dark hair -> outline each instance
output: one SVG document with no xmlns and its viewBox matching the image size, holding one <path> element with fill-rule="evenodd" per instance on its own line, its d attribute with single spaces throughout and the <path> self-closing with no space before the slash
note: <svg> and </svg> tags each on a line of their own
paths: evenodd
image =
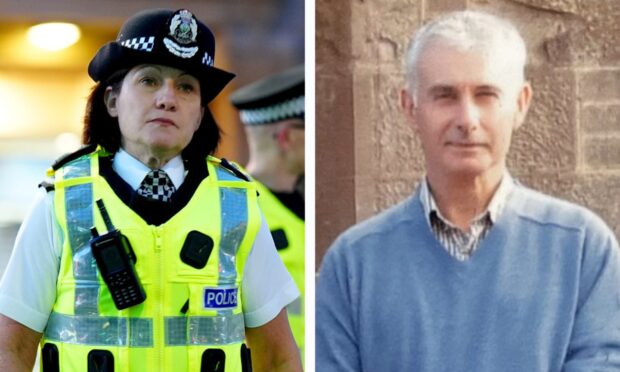
<svg viewBox="0 0 620 372">
<path fill-rule="evenodd" d="M 109 115 L 104 100 L 105 89 L 110 86 L 115 90 L 119 90 L 127 71 L 124 72 L 113 74 L 106 83 L 97 83 L 92 89 L 87 101 L 82 138 L 83 145 L 97 144 L 103 147 L 106 151 L 114 153 L 119 150 L 121 142 L 121 134 L 119 126 L 118 119 Z M 203 118 L 198 129 L 194 134 L 190 142 L 182 152 L 183 159 L 188 160 L 201 160 L 205 159 L 207 155 L 213 154 L 218 146 L 221 135 L 220 129 L 207 106 L 206 105 Z"/>
</svg>

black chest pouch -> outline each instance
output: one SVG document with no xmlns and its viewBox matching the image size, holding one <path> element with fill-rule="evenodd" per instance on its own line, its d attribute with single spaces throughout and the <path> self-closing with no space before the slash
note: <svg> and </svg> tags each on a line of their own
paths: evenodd
<svg viewBox="0 0 620 372">
<path fill-rule="evenodd" d="M 188 234 L 181 250 L 180 255 L 181 260 L 188 265 L 197 269 L 201 269 L 205 267 L 208 261 L 214 246 L 214 242 L 212 238 L 204 234 L 194 230 Z"/>
</svg>

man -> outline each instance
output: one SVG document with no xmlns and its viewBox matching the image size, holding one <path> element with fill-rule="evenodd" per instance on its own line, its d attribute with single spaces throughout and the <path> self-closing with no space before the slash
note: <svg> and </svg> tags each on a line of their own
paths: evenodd
<svg viewBox="0 0 620 372">
<path fill-rule="evenodd" d="M 245 125 L 251 159 L 246 169 L 257 182 L 259 193 L 259 204 L 269 226 L 279 254 L 302 294 L 300 298 L 287 307 L 287 311 L 292 331 L 303 358 L 304 332 L 304 304 L 303 300 L 304 284 L 304 143 L 305 136 L 304 109 L 304 66 L 300 65 L 263 79 L 240 89 L 231 95 L 231 101 L 240 111 L 240 118 Z"/>
<path fill-rule="evenodd" d="M 87 105 L 84 131 L 84 148 L 57 161 L 49 171 L 49 177 L 19 232 L 13 253 L 0 286 L 0 362 L 3 371 L 31 371 L 39 341 L 41 345 L 41 364 L 44 371 L 196 371 L 229 372 L 262 371 L 302 371 L 284 308 L 298 296 L 296 286 L 279 258 L 257 203 L 257 187 L 231 164 L 211 156 L 219 141 L 219 129 L 206 106 L 235 75 L 214 67 L 215 38 L 209 28 L 186 9 L 141 11 L 126 21 L 115 40 L 101 47 L 89 65 L 89 74 L 96 83 Z M 254 353 L 251 360 L 246 341 Z"/>
<path fill-rule="evenodd" d="M 620 371 L 620 264 L 616 239 L 602 221 L 586 209 L 533 191 L 513 180 L 506 169 L 506 158 L 512 133 L 523 123 L 533 92 L 523 76 L 526 53 L 524 42 L 514 27 L 506 21 L 487 14 L 468 11 L 449 14 L 422 27 L 410 44 L 406 58 L 407 84 L 400 97 L 404 114 L 421 140 L 427 172 L 414 196 L 342 234 L 328 251 L 321 268 L 317 286 L 316 322 L 317 372 L 390 371 Z"/>
</svg>

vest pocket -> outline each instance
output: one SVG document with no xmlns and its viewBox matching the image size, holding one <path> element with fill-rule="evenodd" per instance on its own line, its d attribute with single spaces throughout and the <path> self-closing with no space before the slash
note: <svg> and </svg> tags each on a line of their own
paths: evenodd
<svg viewBox="0 0 620 372">
<path fill-rule="evenodd" d="M 56 345 L 51 343 L 45 343 L 41 351 L 41 356 L 42 372 L 59 372 L 59 356 L 58 349 Z"/>
<path fill-rule="evenodd" d="M 226 357 L 225 352 L 221 349 L 206 349 L 202 355 L 201 368 L 201 372 L 225 372 L 225 361 Z"/>
<path fill-rule="evenodd" d="M 114 359 L 113 355 L 110 351 L 106 350 L 100 350 L 96 349 L 92 350 L 88 353 L 88 372 L 114 372 Z"/>
</svg>

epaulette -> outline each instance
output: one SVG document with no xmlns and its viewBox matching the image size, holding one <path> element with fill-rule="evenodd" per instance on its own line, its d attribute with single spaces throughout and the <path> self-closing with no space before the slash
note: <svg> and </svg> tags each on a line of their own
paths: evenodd
<svg viewBox="0 0 620 372">
<path fill-rule="evenodd" d="M 71 153 L 66 154 L 57 159 L 52 165 L 52 169 L 55 171 L 57 170 L 66 164 L 87 154 L 89 154 L 95 151 L 98 145 L 94 144 L 90 144 L 84 146 L 77 150 Z"/>
<path fill-rule="evenodd" d="M 221 162 L 220 163 L 223 167 L 232 172 L 235 176 L 249 182 L 250 178 L 244 173 L 240 170 L 235 165 L 224 158 L 221 158 Z"/>
<path fill-rule="evenodd" d="M 39 186 L 37 187 L 41 187 L 45 188 L 46 192 L 54 191 L 55 189 L 55 188 L 54 184 L 48 181 L 43 181 L 37 185 Z"/>
<path fill-rule="evenodd" d="M 48 180 L 45 180 L 38 184 L 38 187 L 43 187 L 47 192 L 54 191 L 55 187 L 53 181 L 54 173 L 63 166 L 70 162 L 83 156 L 90 153 L 94 152 L 97 148 L 97 144 L 90 144 L 84 146 L 73 152 L 64 155 L 57 159 L 47 171 Z"/>
</svg>

